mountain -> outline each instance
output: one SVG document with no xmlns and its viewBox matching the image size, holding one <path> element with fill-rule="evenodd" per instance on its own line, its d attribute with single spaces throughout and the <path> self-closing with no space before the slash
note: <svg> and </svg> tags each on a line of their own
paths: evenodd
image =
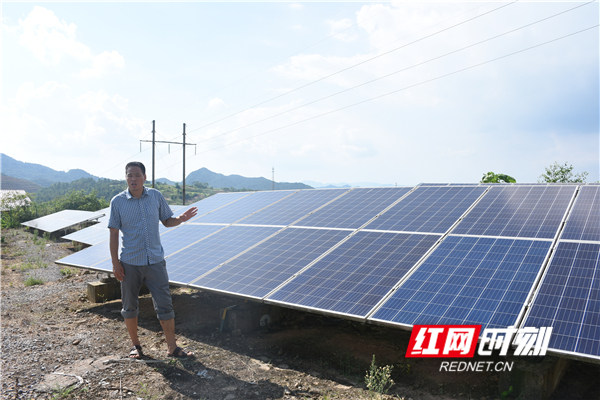
<svg viewBox="0 0 600 400">
<path fill-rule="evenodd" d="M 189 174 L 186 179 L 186 184 L 200 183 L 207 184 L 214 188 L 226 188 L 256 190 L 273 190 L 273 182 L 263 177 L 255 178 L 249 178 L 238 175 L 225 175 L 213 172 L 204 167 Z M 312 187 L 302 183 L 276 182 L 274 186 L 276 190 L 295 189 L 311 189 Z"/>
<path fill-rule="evenodd" d="M 22 162 L 12 158 L 4 154 L 0 153 L 0 169 L 3 175 L 15 178 L 26 180 L 34 183 L 43 187 L 47 187 L 58 182 L 71 182 L 83 178 L 88 178 L 99 179 L 81 169 L 72 169 L 67 172 L 57 171 L 48 167 L 38 164 Z"/>
<path fill-rule="evenodd" d="M 39 191 L 43 187 L 39 185 L 27 180 L 16 178 L 2 174 L 0 180 L 0 190 L 24 190 L 28 193 L 34 193 Z"/>
</svg>

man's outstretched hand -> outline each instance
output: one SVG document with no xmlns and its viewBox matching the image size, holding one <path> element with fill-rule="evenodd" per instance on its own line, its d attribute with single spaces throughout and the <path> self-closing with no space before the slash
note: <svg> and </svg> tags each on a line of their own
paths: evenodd
<svg viewBox="0 0 600 400">
<path fill-rule="evenodd" d="M 198 211 L 197 207 L 193 207 L 187 210 L 182 214 L 178 217 L 181 221 L 181 222 L 185 222 L 194 217 L 197 215 L 197 211 Z"/>
</svg>

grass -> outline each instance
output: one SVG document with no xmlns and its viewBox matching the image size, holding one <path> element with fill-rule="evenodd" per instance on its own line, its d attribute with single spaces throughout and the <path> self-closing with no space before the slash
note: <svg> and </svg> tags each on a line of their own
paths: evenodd
<svg viewBox="0 0 600 400">
<path fill-rule="evenodd" d="M 60 272 L 62 276 L 69 277 L 76 275 L 76 270 L 73 269 L 69 267 L 65 267 L 60 269 Z"/>
<path fill-rule="evenodd" d="M 15 269 L 23 272 L 25 271 L 45 268 L 49 266 L 40 259 L 35 259 L 37 260 L 31 260 L 23 263 L 17 264 L 16 268 Z"/>
<path fill-rule="evenodd" d="M 376 360 L 375 355 L 373 355 L 371 364 L 369 369 L 366 373 L 365 378 L 365 384 L 368 390 L 375 393 L 379 394 L 380 396 L 387 393 L 394 384 L 394 382 L 391 377 L 393 367 L 388 365 L 386 366 L 378 367 L 376 364 Z"/>
<path fill-rule="evenodd" d="M 29 286 L 42 285 L 44 284 L 44 281 L 42 279 L 35 277 L 29 277 L 24 281 L 25 286 Z"/>
</svg>

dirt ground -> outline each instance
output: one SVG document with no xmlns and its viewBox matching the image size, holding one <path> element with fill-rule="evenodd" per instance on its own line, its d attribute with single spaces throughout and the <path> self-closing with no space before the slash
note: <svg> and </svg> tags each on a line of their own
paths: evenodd
<svg viewBox="0 0 600 400">
<path fill-rule="evenodd" d="M 270 306 L 188 288 L 172 287 L 179 344 L 194 352 L 196 357 L 190 360 L 171 359 L 166 356 L 166 346 L 148 294 L 141 297 L 140 335 L 146 358 L 137 362 L 127 359 L 129 342 L 120 313 L 120 300 L 92 304 L 87 297 L 87 284 L 102 277 L 94 272 L 58 266 L 53 262 L 75 251 L 72 243 L 43 237 L 21 229 L 2 231 L 1 322 L 1 399 L 372 399 L 482 399 L 527 398 L 525 392 L 515 389 L 523 379 L 523 373 L 439 372 L 440 359 L 404 359 L 410 332 Z M 566 372 L 551 399 L 600 399 L 600 365 L 570 360 Z M 365 376 L 374 354 L 379 366 L 392 365 L 393 386 L 386 396 L 379 396 L 365 388 Z"/>
</svg>

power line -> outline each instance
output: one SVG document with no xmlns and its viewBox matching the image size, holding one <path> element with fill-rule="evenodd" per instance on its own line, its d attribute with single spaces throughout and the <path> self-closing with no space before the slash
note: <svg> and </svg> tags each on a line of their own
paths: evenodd
<svg viewBox="0 0 600 400">
<path fill-rule="evenodd" d="M 494 62 L 546 45 L 593 29 L 600 25 L 597 24 L 578 31 L 562 36 L 531 46 L 482 62 L 475 64 L 432 78 L 413 84 L 376 96 L 336 109 L 322 113 L 282 126 L 248 137 L 232 143 L 214 147 L 205 151 L 199 152 L 202 154 L 215 150 L 236 144 L 280 130 L 284 129 L 337 112 L 359 105 L 369 102 L 419 86 L 449 77 L 450 76 Z"/>
<path fill-rule="evenodd" d="M 549 20 L 584 6 L 594 3 L 596 0 L 589 1 L 591 2 L 581 4 L 571 8 L 529 23 L 483 40 L 479 41 L 449 52 L 401 69 L 376 78 L 317 99 L 278 113 L 269 116 L 249 123 L 244 125 L 218 134 L 206 139 L 200 142 L 206 142 L 234 132 L 280 116 L 285 114 L 336 96 L 389 77 L 443 58 L 457 53 L 482 44 L 496 39 Z"/>
<path fill-rule="evenodd" d="M 366 59 L 360 62 L 327 75 L 278 95 L 245 108 L 240 111 L 233 113 L 214 121 L 205 124 L 189 131 L 192 132 L 202 129 L 240 114 L 253 108 L 257 107 L 295 92 L 337 75 L 374 60 L 402 49 L 457 27 L 514 4 L 520 0 L 515 0 L 511 2 L 503 5 L 450 26 L 395 48 Z"/>
</svg>

